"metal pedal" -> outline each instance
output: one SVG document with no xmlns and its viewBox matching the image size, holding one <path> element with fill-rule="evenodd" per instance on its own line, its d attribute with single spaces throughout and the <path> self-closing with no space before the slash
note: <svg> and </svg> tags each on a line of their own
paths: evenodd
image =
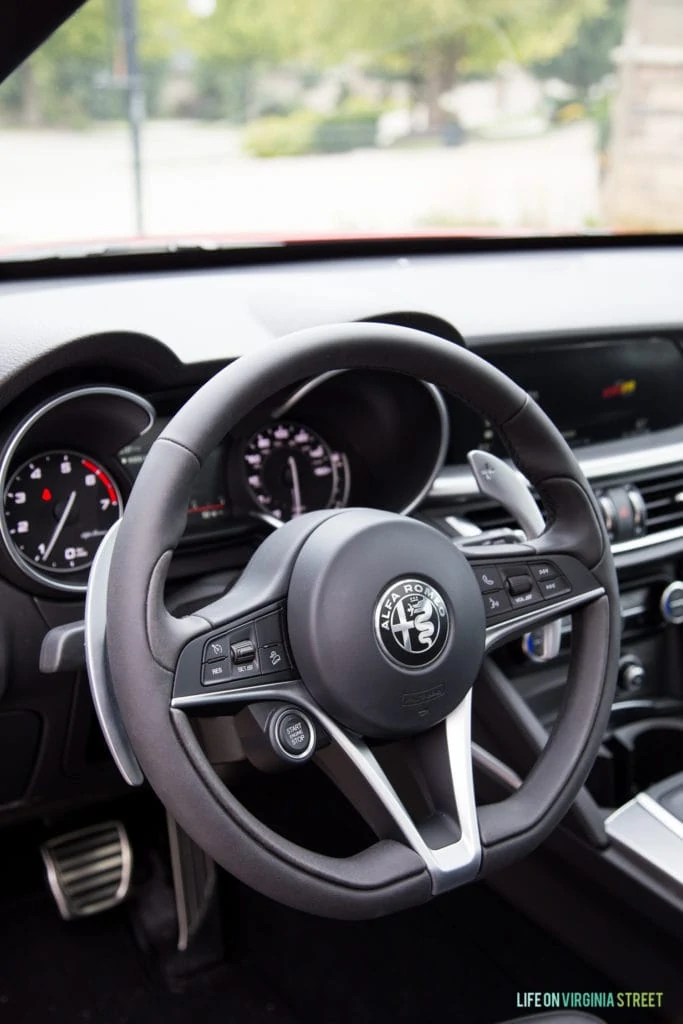
<svg viewBox="0 0 683 1024">
<path fill-rule="evenodd" d="M 216 888 L 216 871 L 215 862 L 188 836 L 171 815 L 167 813 L 167 822 L 178 929 L 177 949 L 180 953 L 187 950 L 193 938 L 199 933 L 207 918 L 212 907 Z"/>
<path fill-rule="evenodd" d="M 129 892 L 132 872 L 132 851 L 125 827 L 118 821 L 109 821 L 61 835 L 46 841 L 41 847 L 41 853 L 45 866 L 49 885 L 61 915 L 66 920 L 89 916 L 111 908 L 122 902 Z"/>
</svg>

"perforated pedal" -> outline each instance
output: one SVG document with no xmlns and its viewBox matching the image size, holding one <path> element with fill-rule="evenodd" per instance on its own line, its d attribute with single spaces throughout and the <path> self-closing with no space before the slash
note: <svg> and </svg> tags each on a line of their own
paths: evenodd
<svg viewBox="0 0 683 1024">
<path fill-rule="evenodd" d="M 94 915 L 119 904 L 127 897 L 130 887 L 132 868 L 132 851 L 125 827 L 120 821 L 109 821 L 54 837 L 41 845 L 41 853 L 46 869 L 48 883 L 62 917 L 66 920 Z"/>
</svg>

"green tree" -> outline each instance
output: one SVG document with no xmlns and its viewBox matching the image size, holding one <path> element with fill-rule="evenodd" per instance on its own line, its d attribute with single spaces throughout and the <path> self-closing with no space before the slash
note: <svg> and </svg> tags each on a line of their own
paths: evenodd
<svg viewBox="0 0 683 1024">
<path fill-rule="evenodd" d="M 528 62 L 549 60 L 575 41 L 584 19 L 601 15 L 607 0 L 481 0 L 475 4 L 470 0 L 406 0 L 402 3 L 387 4 L 385 0 L 297 0 L 302 9 L 300 20 L 291 25 L 293 42 L 302 51 L 330 64 L 353 51 L 359 59 L 401 74 L 413 82 L 417 93 L 427 101 L 431 126 L 437 127 L 445 117 L 439 98 L 455 84 L 460 75 L 491 72 L 502 62 Z"/>
<path fill-rule="evenodd" d="M 78 123 L 91 113 L 97 92 L 93 84 L 99 79 L 110 87 L 110 95 L 116 96 L 125 76 L 125 59 L 120 16 L 120 0 L 88 0 L 15 73 L 15 80 L 10 89 L 13 104 L 25 124 L 55 121 Z M 140 57 L 144 69 L 149 70 L 166 61 L 182 47 L 184 39 L 194 21 L 185 0 L 138 0 L 139 43 Z"/>
<path fill-rule="evenodd" d="M 440 98 L 463 75 L 492 72 L 501 62 L 549 62 L 577 42 L 585 19 L 599 19 L 609 0 L 405 0 L 401 3 L 373 0 L 220 0 L 208 17 L 196 17 L 187 0 L 137 0 L 140 29 L 140 56 L 149 82 L 161 80 L 174 58 L 185 52 L 195 61 L 197 82 L 208 91 L 218 88 L 215 110 L 220 113 L 228 92 L 232 92 L 230 103 L 248 113 L 250 85 L 259 69 L 288 63 L 313 71 L 353 62 L 382 76 L 399 77 L 413 84 L 414 97 L 426 100 L 432 127 L 437 127 L 445 117 Z M 121 34 L 119 0 L 90 0 L 28 61 L 18 92 L 26 121 L 92 114 L 97 91 L 94 83 L 120 80 L 125 70 Z"/>
<path fill-rule="evenodd" d="M 612 53 L 622 40 L 624 28 L 627 0 L 609 0 L 607 9 L 596 17 L 589 18 L 581 22 L 574 42 L 551 59 L 535 64 L 535 72 L 544 78 L 558 78 L 574 87 L 580 100 L 585 101 L 590 88 L 601 81 L 613 68 Z"/>
<path fill-rule="evenodd" d="M 71 115 L 83 104 L 90 76 L 107 62 L 111 22 L 105 0 L 91 0 L 53 34 L 13 75 L 20 118 L 26 124 L 35 124 L 57 117 L 67 109 Z"/>
<path fill-rule="evenodd" d="M 209 101 L 209 113 L 241 121 L 247 120 L 253 105 L 253 86 L 260 69 L 297 61 L 304 55 L 317 59 L 319 54 L 311 55 L 307 30 L 303 27 L 315 10 L 316 0 L 216 0 L 215 10 L 210 16 L 195 18 L 185 39 L 197 62 L 197 80 L 203 94 Z"/>
</svg>

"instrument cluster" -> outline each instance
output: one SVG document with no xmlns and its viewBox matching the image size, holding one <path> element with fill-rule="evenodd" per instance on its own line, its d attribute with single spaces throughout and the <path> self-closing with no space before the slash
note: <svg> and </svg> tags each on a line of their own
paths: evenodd
<svg viewBox="0 0 683 1024">
<path fill-rule="evenodd" d="M 116 453 L 131 439 L 145 434 L 154 422 L 155 410 L 146 399 L 126 389 L 95 385 L 64 392 L 41 404 L 10 432 L 0 458 L 0 488 L 3 500 L 0 535 L 4 545 L 1 563 L 11 573 L 18 569 L 24 578 L 59 591 L 73 594 L 85 591 L 88 573 L 103 537 L 121 516 L 131 482 L 121 472 Z"/>
<path fill-rule="evenodd" d="M 429 384 L 381 371 L 354 370 L 318 377 L 260 407 L 233 429 L 200 468 L 190 497 L 183 545 L 228 543 L 237 528 L 262 523 L 274 528 L 309 511 L 360 505 L 407 513 L 421 502 L 443 464 L 449 437 L 447 409 L 439 392 Z M 103 537 L 119 518 L 149 450 L 175 411 L 172 400 L 157 396 L 152 401 L 124 388 L 82 387 L 57 396 L 37 408 L 8 435 L 0 461 L 0 483 L 3 499 L 0 533 L 4 546 L 0 560 L 36 583 L 64 592 L 84 592 L 91 564 Z"/>
<path fill-rule="evenodd" d="M 244 473 L 248 492 L 259 509 L 282 523 L 311 510 L 345 507 L 348 503 L 351 481 L 349 459 L 345 452 L 333 449 L 318 433 L 302 423 L 289 420 L 279 420 L 255 432 L 243 446 Z"/>
</svg>

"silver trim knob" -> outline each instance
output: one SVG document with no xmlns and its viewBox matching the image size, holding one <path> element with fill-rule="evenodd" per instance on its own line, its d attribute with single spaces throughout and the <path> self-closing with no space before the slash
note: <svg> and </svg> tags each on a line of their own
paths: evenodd
<svg viewBox="0 0 683 1024">
<path fill-rule="evenodd" d="M 598 495 L 598 503 L 602 513 L 606 529 L 610 540 L 614 540 L 616 523 L 616 509 L 612 500 L 607 494 Z"/>
<path fill-rule="evenodd" d="M 619 678 L 619 686 L 622 691 L 630 693 L 641 690 L 645 682 L 645 671 L 643 666 L 634 663 L 625 666 Z"/>
<path fill-rule="evenodd" d="M 635 536 L 640 536 L 645 532 L 647 523 L 647 507 L 643 496 L 639 489 L 631 484 L 626 487 L 627 496 L 633 512 L 633 519 Z"/>
<path fill-rule="evenodd" d="M 662 616 L 667 622 L 677 625 L 683 623 L 683 582 L 679 580 L 675 580 L 668 585 L 661 594 L 659 605 Z M 675 599 L 677 607 L 673 607 L 672 597 Z"/>
</svg>

